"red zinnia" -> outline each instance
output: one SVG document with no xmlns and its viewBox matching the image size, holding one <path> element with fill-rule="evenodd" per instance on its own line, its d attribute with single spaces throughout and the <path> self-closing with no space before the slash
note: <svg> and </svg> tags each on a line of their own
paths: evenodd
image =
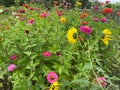
<svg viewBox="0 0 120 90">
<path fill-rule="evenodd" d="M 110 12 L 110 14 L 114 11 L 110 8 L 104 8 L 102 12 L 104 14 L 109 14 Z"/>
</svg>

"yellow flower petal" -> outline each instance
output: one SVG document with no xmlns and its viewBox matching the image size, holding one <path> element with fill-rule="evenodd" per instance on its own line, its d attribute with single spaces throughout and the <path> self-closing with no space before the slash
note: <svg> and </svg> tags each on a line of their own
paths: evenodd
<svg viewBox="0 0 120 90">
<path fill-rule="evenodd" d="M 76 43 L 77 42 L 77 38 L 74 38 L 74 34 L 77 34 L 77 32 L 76 28 L 73 27 L 69 29 L 67 33 L 67 38 L 69 43 L 70 42 L 72 44 Z"/>
<path fill-rule="evenodd" d="M 106 35 L 108 35 L 112 34 L 110 30 L 108 29 L 104 29 L 103 33 Z"/>
</svg>

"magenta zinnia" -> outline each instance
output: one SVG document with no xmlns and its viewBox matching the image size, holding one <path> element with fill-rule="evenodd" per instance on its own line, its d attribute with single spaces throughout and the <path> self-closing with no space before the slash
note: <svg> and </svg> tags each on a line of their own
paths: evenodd
<svg viewBox="0 0 120 90">
<path fill-rule="evenodd" d="M 56 82 L 58 79 L 58 75 L 53 71 L 51 72 L 49 72 L 46 78 L 47 80 L 47 82 L 52 83 Z"/>
<path fill-rule="evenodd" d="M 81 26 L 80 29 L 80 31 L 86 33 L 86 34 L 90 34 L 92 32 L 92 28 L 91 28 L 88 26 Z"/>
</svg>

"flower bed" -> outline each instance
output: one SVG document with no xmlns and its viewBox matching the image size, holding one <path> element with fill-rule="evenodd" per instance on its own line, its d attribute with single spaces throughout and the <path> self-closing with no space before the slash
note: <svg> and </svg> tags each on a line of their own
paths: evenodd
<svg viewBox="0 0 120 90">
<path fill-rule="evenodd" d="M 79 11 L 80 7 L 78 3 L 75 8 L 69 9 L 63 9 L 58 7 L 52 8 L 50 12 L 41 6 L 25 4 L 18 8 L 10 7 L 6 12 L 2 9 L 0 17 L 5 17 L 1 19 L 0 28 L 0 73 L 1 71 L 0 80 L 0 88 L 6 88 L 4 87 L 12 88 L 12 90 L 110 90 L 111 87 L 115 90 L 119 89 L 118 82 L 120 77 L 118 73 L 119 72 L 120 56 L 120 51 L 117 50 L 120 49 L 119 43 L 120 37 L 120 30 L 119 32 L 120 27 L 117 21 L 120 17 L 119 13 L 118 11 L 113 19 L 112 15 L 116 13 L 114 13 L 114 8 L 107 8 L 104 6 L 99 6 L 101 7 L 96 6 L 90 11 L 84 10 L 81 12 Z"/>
</svg>

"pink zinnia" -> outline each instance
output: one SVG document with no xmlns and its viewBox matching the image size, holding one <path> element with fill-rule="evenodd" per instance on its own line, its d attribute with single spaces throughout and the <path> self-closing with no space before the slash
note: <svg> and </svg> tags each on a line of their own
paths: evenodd
<svg viewBox="0 0 120 90">
<path fill-rule="evenodd" d="M 39 14 L 39 17 L 44 18 L 48 17 L 49 15 L 50 17 L 50 14 L 46 12 L 43 12 Z"/>
<path fill-rule="evenodd" d="M 106 79 L 103 77 L 98 77 L 97 79 L 97 83 L 100 83 L 102 87 L 106 87 L 107 86 Z"/>
<path fill-rule="evenodd" d="M 83 30 L 84 33 L 89 34 L 92 32 L 92 28 L 91 28 L 87 26 L 81 26 L 80 29 L 81 33 Z"/>
<path fill-rule="evenodd" d="M 95 20 L 96 22 L 100 20 L 98 18 L 94 18 L 94 22 Z"/>
<path fill-rule="evenodd" d="M 57 13 L 58 16 L 62 16 L 62 11 L 58 10 Z"/>
<path fill-rule="evenodd" d="M 28 24 L 32 25 L 35 21 L 32 17 L 29 21 L 28 19 Z"/>
<path fill-rule="evenodd" d="M 7 68 L 8 71 L 10 72 L 11 71 L 15 71 L 13 70 L 17 67 L 16 66 L 15 64 L 10 64 Z"/>
<path fill-rule="evenodd" d="M 53 71 L 51 72 L 49 72 L 46 78 L 47 80 L 47 82 L 52 83 L 56 82 L 58 79 L 58 75 Z"/>
<path fill-rule="evenodd" d="M 100 8 L 98 6 L 94 6 L 94 10 L 98 10 Z"/>
<path fill-rule="evenodd" d="M 107 18 L 103 17 L 102 19 L 101 17 L 101 22 L 107 22 Z"/>
<path fill-rule="evenodd" d="M 35 9 L 32 7 L 28 8 L 32 11 Z"/>
<path fill-rule="evenodd" d="M 43 56 L 46 57 L 50 57 L 52 55 L 51 52 L 46 51 L 46 52 L 43 53 Z"/>
<path fill-rule="evenodd" d="M 21 17 L 21 18 L 18 19 L 21 21 L 23 21 L 25 19 Z"/>
<path fill-rule="evenodd" d="M 17 55 L 15 54 L 11 56 L 10 59 L 11 60 L 15 60 L 17 57 Z"/>
<path fill-rule="evenodd" d="M 25 13 L 25 10 L 20 10 L 17 12 L 21 13 Z"/>
</svg>

